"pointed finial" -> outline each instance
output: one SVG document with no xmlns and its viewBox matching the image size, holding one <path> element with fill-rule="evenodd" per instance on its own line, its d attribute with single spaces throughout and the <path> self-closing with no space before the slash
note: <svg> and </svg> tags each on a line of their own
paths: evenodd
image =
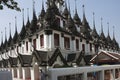
<svg viewBox="0 0 120 80">
<path fill-rule="evenodd" d="M 1 30 L 1 44 L 3 44 L 3 32 Z"/>
<path fill-rule="evenodd" d="M 102 24 L 103 18 L 101 16 L 101 33 L 103 33 L 103 25 Z"/>
<path fill-rule="evenodd" d="M 83 4 L 82 8 L 83 6 L 83 17 L 85 17 L 85 8 Z"/>
<path fill-rule="evenodd" d="M 33 11 L 35 11 L 35 1 L 33 0 Z"/>
<path fill-rule="evenodd" d="M 23 27 L 24 25 L 24 9 L 22 9 L 22 13 L 23 21 Z"/>
<path fill-rule="evenodd" d="M 77 7 L 76 0 L 75 1 L 75 11 L 77 14 Z"/>
<path fill-rule="evenodd" d="M 113 25 L 113 39 L 115 39 L 115 32 L 114 34 L 115 27 Z"/>
<path fill-rule="evenodd" d="M 95 13 L 93 11 L 93 26 L 95 29 Z"/>
<path fill-rule="evenodd" d="M 17 17 L 15 15 L 15 31 L 17 31 Z"/>
<path fill-rule="evenodd" d="M 68 0 L 65 0 L 65 7 L 67 7 L 67 2 L 66 1 Z"/>
<path fill-rule="evenodd" d="M 27 8 L 27 17 L 29 21 L 29 8 Z"/>
<path fill-rule="evenodd" d="M 44 1 L 42 0 L 42 9 L 44 9 Z"/>
<path fill-rule="evenodd" d="M 69 12 L 71 11 L 70 8 L 70 4 L 69 0 L 68 0 Z"/>
<path fill-rule="evenodd" d="M 7 40 L 6 30 L 6 26 L 5 29 L 5 40 Z"/>
<path fill-rule="evenodd" d="M 108 28 L 108 37 L 109 35 L 109 22 L 107 22 Z"/>
<path fill-rule="evenodd" d="M 86 22 L 87 22 L 85 15 L 85 6 L 83 4 L 82 8 L 83 6 L 83 21 Z"/>
<path fill-rule="evenodd" d="M 9 23 L 9 29 L 10 31 L 9 32 L 11 36 L 11 23 Z"/>
<path fill-rule="evenodd" d="M 35 1 L 33 0 L 33 19 L 37 19 L 35 11 Z"/>
</svg>

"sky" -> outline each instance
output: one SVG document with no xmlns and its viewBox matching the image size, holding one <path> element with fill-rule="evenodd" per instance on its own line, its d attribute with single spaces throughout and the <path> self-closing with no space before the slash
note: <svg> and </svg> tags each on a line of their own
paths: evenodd
<svg viewBox="0 0 120 80">
<path fill-rule="evenodd" d="M 103 19 L 103 30 L 105 34 L 106 37 L 108 33 L 108 24 L 107 24 L 109 21 L 109 29 L 111 38 L 113 38 L 113 26 L 115 26 L 114 30 L 115 32 L 115 37 L 119 44 L 120 44 L 120 30 L 119 32 L 120 28 L 120 4 L 119 6 L 120 0 L 76 0 L 76 4 L 79 16 L 81 19 L 82 20 L 83 11 L 82 9 L 82 5 L 85 5 L 85 14 L 88 22 L 91 28 L 93 28 L 93 11 L 95 14 L 95 25 L 98 33 L 102 32 L 101 31 L 101 16 Z M 15 15 L 17 18 L 17 28 L 19 33 L 22 27 L 23 18 L 22 17 L 22 12 L 20 12 L 13 10 L 9 9 L 5 7 L 3 10 L 0 10 L 0 33 L 2 30 L 3 34 L 4 37 L 5 33 L 5 26 L 6 28 L 6 33 L 8 38 L 9 36 L 10 27 L 9 29 L 9 23 L 11 23 L 11 27 L 12 37 L 15 31 Z M 24 7 L 24 20 L 26 24 L 27 18 L 27 8 L 29 8 L 29 17 L 31 21 L 32 18 L 33 0 L 15 0 L 18 2 L 20 8 L 23 9 Z M 35 2 L 35 9 L 37 17 L 39 15 L 41 10 L 42 0 L 38 0 L 34 0 Z M 71 14 L 73 15 L 75 11 L 75 0 L 69 0 L 70 4 Z M 44 1 L 44 5 L 46 8 L 46 4 L 45 1 L 47 0 L 43 0 Z M 0 42 L 1 40 L 1 32 L 0 34 Z M 68 3 L 68 0 L 67 1 Z"/>
</svg>

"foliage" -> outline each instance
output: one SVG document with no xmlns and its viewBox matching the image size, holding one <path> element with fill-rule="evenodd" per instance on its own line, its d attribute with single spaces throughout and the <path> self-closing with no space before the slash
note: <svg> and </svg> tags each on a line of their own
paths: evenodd
<svg viewBox="0 0 120 80">
<path fill-rule="evenodd" d="M 3 10 L 5 6 L 11 9 L 15 10 L 20 11 L 20 7 L 19 9 L 18 4 L 15 0 L 0 0 L 0 10 Z"/>
</svg>

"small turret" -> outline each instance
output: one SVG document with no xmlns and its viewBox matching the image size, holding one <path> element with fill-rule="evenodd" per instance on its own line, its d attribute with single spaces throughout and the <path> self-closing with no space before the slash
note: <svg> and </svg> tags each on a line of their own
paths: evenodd
<svg viewBox="0 0 120 80">
<path fill-rule="evenodd" d="M 40 15 L 39 14 L 39 19 L 38 19 L 42 24 L 45 14 L 44 5 L 43 0 L 42 1 L 42 9 Z"/>
<path fill-rule="evenodd" d="M 22 40 L 25 39 L 25 35 L 26 31 L 24 23 L 24 9 L 22 10 L 23 12 L 23 24 L 20 34 L 20 36 Z"/>
<path fill-rule="evenodd" d="M 76 0 L 75 1 L 75 13 L 73 19 L 75 24 L 79 25 L 83 24 L 81 22 L 81 20 L 78 15 L 77 9 Z"/>
<path fill-rule="evenodd" d="M 112 45 L 111 44 L 111 39 L 109 33 L 109 23 L 107 23 L 108 25 L 108 31 L 107 42 L 108 47 L 109 49 Z"/>
<path fill-rule="evenodd" d="M 32 19 L 30 28 L 33 35 L 37 30 L 38 28 L 37 23 L 37 19 L 35 9 L 35 4 L 34 0 L 33 1 L 33 18 Z"/>
<path fill-rule="evenodd" d="M 11 23 L 9 23 L 9 29 L 10 27 L 9 35 L 10 33 L 9 37 L 8 42 L 8 47 L 12 46 L 13 42 L 11 34 Z"/>
<path fill-rule="evenodd" d="M 106 46 L 106 40 L 105 36 L 103 32 L 103 28 L 102 21 L 103 19 L 101 17 L 101 29 L 100 40 L 101 46 L 104 47 Z"/>
<path fill-rule="evenodd" d="M 99 36 L 96 30 L 95 25 L 95 21 L 94 12 L 93 15 L 93 28 L 91 36 L 92 34 L 92 38 L 94 41 L 99 38 Z"/>
<path fill-rule="evenodd" d="M 69 13 L 66 2 L 65 3 L 65 8 L 63 12 L 63 16 L 66 20 L 68 17 Z"/>
</svg>

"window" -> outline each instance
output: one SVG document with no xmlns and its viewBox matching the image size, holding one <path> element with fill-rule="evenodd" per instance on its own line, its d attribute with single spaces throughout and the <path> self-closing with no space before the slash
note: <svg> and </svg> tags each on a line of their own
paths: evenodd
<svg viewBox="0 0 120 80">
<path fill-rule="evenodd" d="M 43 47 L 44 45 L 44 38 L 43 34 L 41 35 L 40 36 L 40 46 Z"/>
<path fill-rule="evenodd" d="M 82 51 L 85 51 L 85 44 L 82 44 Z"/>
<path fill-rule="evenodd" d="M 19 46 L 17 46 L 17 52 L 19 52 Z"/>
<path fill-rule="evenodd" d="M 90 51 L 92 51 L 92 44 L 90 42 Z"/>
<path fill-rule="evenodd" d="M 70 39 L 68 37 L 64 37 L 64 47 L 67 49 L 71 48 L 70 47 Z"/>
<path fill-rule="evenodd" d="M 28 42 L 26 42 L 26 51 L 28 51 Z"/>
<path fill-rule="evenodd" d="M 76 39 L 76 50 L 79 50 L 79 41 L 80 40 Z"/>
<path fill-rule="evenodd" d="M 99 51 L 98 50 L 98 46 L 96 44 L 95 46 L 95 52 Z"/>
<path fill-rule="evenodd" d="M 56 46 L 54 47 L 59 46 L 59 34 L 56 34 L 55 32 L 54 37 L 54 46 Z"/>
<path fill-rule="evenodd" d="M 36 39 L 33 40 L 33 46 L 35 50 L 36 48 Z"/>
<path fill-rule="evenodd" d="M 65 26 L 65 21 L 63 19 L 63 26 Z"/>
<path fill-rule="evenodd" d="M 57 21 L 57 25 L 60 26 L 60 18 L 57 18 L 56 21 Z"/>
</svg>

